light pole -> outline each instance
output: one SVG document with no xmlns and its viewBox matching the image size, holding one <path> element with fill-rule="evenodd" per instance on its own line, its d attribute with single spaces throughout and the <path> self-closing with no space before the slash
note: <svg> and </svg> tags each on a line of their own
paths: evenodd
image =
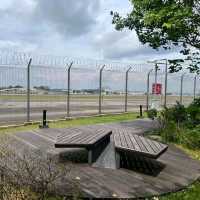
<svg viewBox="0 0 200 200">
<path fill-rule="evenodd" d="M 157 85 L 157 80 L 158 70 L 159 68 L 157 62 L 155 64 L 155 85 Z"/>
<path fill-rule="evenodd" d="M 150 81 L 150 75 L 153 70 L 152 68 L 148 73 L 147 76 L 147 91 L 146 98 L 147 96 L 146 103 L 146 109 L 148 112 L 149 108 L 149 95 Z"/>
<path fill-rule="evenodd" d="M 166 58 L 165 62 L 166 60 L 165 67 L 165 84 L 164 97 L 164 106 L 166 109 L 167 105 L 167 93 L 168 79 L 168 61 Z"/>
</svg>

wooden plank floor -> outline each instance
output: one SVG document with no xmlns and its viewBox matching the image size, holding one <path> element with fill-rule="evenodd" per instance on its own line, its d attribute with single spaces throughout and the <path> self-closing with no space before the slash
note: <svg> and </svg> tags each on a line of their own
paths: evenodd
<svg viewBox="0 0 200 200">
<path fill-rule="evenodd" d="M 71 178 L 75 179 L 76 177 L 80 177 L 79 181 L 81 190 L 85 193 L 86 196 L 100 198 L 111 198 L 115 196 L 118 198 L 134 198 L 145 197 L 162 194 L 179 190 L 184 188 L 196 180 L 200 177 L 200 163 L 192 159 L 180 150 L 173 146 L 169 146 L 168 151 L 163 154 L 153 165 L 159 168 L 158 172 L 154 175 L 150 175 L 136 171 L 122 168 L 122 169 L 115 170 L 107 168 L 103 168 L 104 164 L 108 160 L 112 162 L 109 158 L 109 156 L 105 158 L 101 157 L 96 165 L 90 166 L 84 163 L 75 163 L 71 173 Z M 67 152 L 74 153 L 74 149 L 55 149 L 54 146 L 57 136 L 69 129 L 43 129 L 41 130 L 36 130 L 28 132 L 18 133 L 14 135 L 15 144 L 18 151 L 21 148 L 25 149 L 25 145 L 29 149 L 38 149 L 44 152 L 51 152 L 52 156 L 57 156 L 64 152 L 67 157 Z M 147 130 L 155 128 L 156 124 L 149 120 L 136 120 L 136 121 L 111 124 L 88 126 L 84 126 L 90 129 L 99 129 L 101 126 L 113 129 L 113 133 L 110 141 L 113 142 L 113 134 L 115 134 L 115 130 L 123 129 L 134 134 L 138 134 L 143 135 Z M 63 188 L 60 188 L 60 193 L 65 195 L 65 184 L 60 182 L 59 186 L 63 184 Z M 104 150 L 107 151 L 112 155 L 113 148 L 112 146 Z M 136 161 L 135 165 L 139 162 L 139 158 L 134 158 L 130 158 Z M 80 149 L 75 150 L 81 154 L 84 150 Z M 125 159 L 127 159 L 128 155 L 125 155 Z M 113 164 L 109 163 L 110 167 Z"/>
</svg>

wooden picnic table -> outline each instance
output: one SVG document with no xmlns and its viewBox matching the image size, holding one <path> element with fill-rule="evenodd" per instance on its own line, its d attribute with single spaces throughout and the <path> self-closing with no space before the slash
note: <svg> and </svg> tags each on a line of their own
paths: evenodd
<svg viewBox="0 0 200 200">
<path fill-rule="evenodd" d="M 167 150 L 168 146 L 162 143 L 134 134 L 133 134 L 130 132 L 128 132 L 124 129 L 120 129 L 117 131 L 115 131 L 114 138 L 116 152 L 116 156 L 117 168 L 121 167 L 120 166 L 120 152 L 129 152 L 131 153 L 149 158 L 156 159 Z"/>
<path fill-rule="evenodd" d="M 95 154 L 99 154 L 103 149 L 110 141 L 110 136 L 112 133 L 112 131 L 107 129 L 102 128 L 98 129 L 93 129 L 86 127 L 82 127 L 80 128 L 70 128 L 68 129 L 63 133 L 57 137 L 57 142 L 55 143 L 55 147 L 58 148 L 86 148 L 88 151 L 88 163 L 92 163 L 97 159 L 97 155 Z"/>
</svg>

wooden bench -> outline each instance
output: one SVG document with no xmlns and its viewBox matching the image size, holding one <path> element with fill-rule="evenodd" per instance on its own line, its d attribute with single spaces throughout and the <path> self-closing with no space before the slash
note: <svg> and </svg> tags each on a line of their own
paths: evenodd
<svg viewBox="0 0 200 200">
<path fill-rule="evenodd" d="M 148 158 L 156 159 L 167 150 L 168 146 L 159 142 L 139 136 L 135 134 L 130 133 L 123 129 L 118 129 L 120 130 L 115 131 L 114 138 L 116 154 L 116 162 L 117 168 L 120 168 L 120 152 L 125 152 L 134 153 L 134 154 Z"/>
<path fill-rule="evenodd" d="M 112 131 L 107 129 L 94 129 L 86 127 L 81 127 L 83 128 L 73 128 L 65 129 L 65 132 L 58 136 L 55 145 L 56 148 L 86 148 L 88 151 L 88 163 L 93 163 L 106 145 L 110 142 L 110 136 L 112 133 Z"/>
</svg>

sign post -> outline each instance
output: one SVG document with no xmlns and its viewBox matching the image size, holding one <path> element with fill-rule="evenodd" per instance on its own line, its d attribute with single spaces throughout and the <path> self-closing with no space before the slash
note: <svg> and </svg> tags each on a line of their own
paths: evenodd
<svg viewBox="0 0 200 200">
<path fill-rule="evenodd" d="M 153 83 L 152 86 L 152 93 L 154 97 L 154 100 L 152 100 L 152 105 L 151 106 L 152 108 L 159 109 L 160 105 L 160 99 L 159 101 L 157 97 L 162 95 L 162 84 L 160 83 Z"/>
</svg>

